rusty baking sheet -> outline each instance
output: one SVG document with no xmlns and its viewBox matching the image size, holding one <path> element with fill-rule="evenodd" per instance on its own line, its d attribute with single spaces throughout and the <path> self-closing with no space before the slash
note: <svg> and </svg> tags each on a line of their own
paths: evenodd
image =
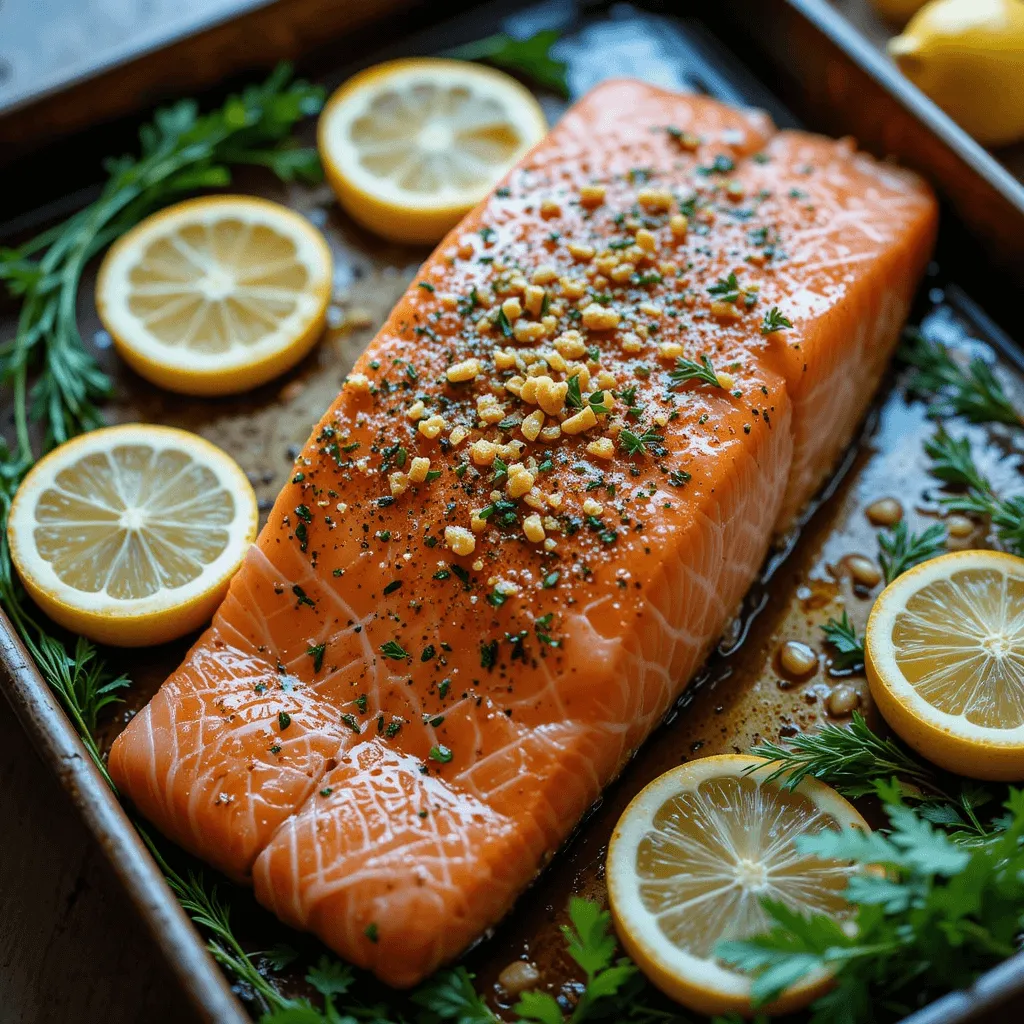
<svg viewBox="0 0 1024 1024">
<path fill-rule="evenodd" d="M 933 480 L 925 474 L 920 441 L 933 429 L 921 405 L 906 402 L 894 376 L 874 402 L 861 437 L 796 533 L 781 540 L 731 628 L 686 694 L 509 917 L 464 959 L 499 1012 L 504 1009 L 494 983 L 503 966 L 527 953 L 540 966 L 545 984 L 555 993 L 573 976 L 558 929 L 570 891 L 603 898 L 603 852 L 613 824 L 629 799 L 657 774 L 695 755 L 746 750 L 760 738 L 779 739 L 827 720 L 843 722 L 857 706 L 876 722 L 862 676 L 832 676 L 818 626 L 844 606 L 861 627 L 871 603 L 844 568 L 851 553 L 876 554 L 876 540 L 863 508 L 878 497 L 900 496 L 911 524 L 918 527 L 937 515 Z M 79 312 L 83 337 L 116 381 L 116 397 L 106 409 L 110 421 L 147 420 L 191 429 L 226 448 L 250 475 L 265 513 L 289 474 L 294 456 L 359 354 L 412 278 L 427 251 L 382 243 L 353 224 L 338 208 L 328 187 L 284 186 L 254 174 L 240 177 L 234 187 L 285 202 L 323 229 L 335 255 L 336 269 L 328 329 L 320 346 L 291 373 L 244 396 L 215 400 L 190 399 L 157 390 L 118 364 L 92 307 L 93 267 L 83 282 Z M 567 60 L 574 94 L 611 75 L 633 75 L 673 87 L 708 92 L 728 101 L 765 106 L 782 126 L 799 120 L 748 67 L 771 67 L 772 45 L 750 49 L 730 20 L 741 6 L 731 0 L 696 5 L 704 19 L 680 19 L 625 5 L 574 4 L 568 0 L 507 13 L 507 5 L 493 4 L 373 50 L 361 35 L 348 40 L 346 52 L 359 59 L 310 60 L 309 68 L 331 88 L 359 66 L 402 53 L 433 53 L 504 27 L 523 34 L 552 24 L 568 30 L 558 55 Z M 2 619 L 0 657 L 10 677 L 5 692 L 98 839 L 196 1007 L 197 1020 L 232 1022 L 247 1020 L 241 1003 L 204 949 L 204 941 L 183 915 L 122 809 L 108 792 L 45 685 Z M 936 265 L 922 290 L 915 316 L 933 336 L 967 346 L 993 360 L 1011 392 L 1024 404 L 1024 356 L 968 295 L 980 295 L 1000 319 L 1014 290 L 1010 274 L 986 269 L 988 287 L 976 292 L 969 268 L 992 266 L 987 252 L 947 207 Z M 953 994 L 907 1019 L 915 1024 L 1006 1019 L 996 1007 L 1024 989 L 1024 958 L 1018 956 L 985 975 L 970 992 Z M 182 658 L 188 640 L 140 653 L 110 652 L 114 664 L 131 672 L 135 686 L 103 727 L 104 748 Z M 238 931 L 249 949 L 266 949 L 285 940 L 301 950 L 303 966 L 318 955 L 315 941 L 293 934 L 256 906 L 250 895 L 225 883 Z M 1001 429 L 970 428 L 974 441 L 993 441 L 985 468 L 999 484 L 1020 488 L 1024 441 Z M 777 650 L 788 639 L 804 639 L 822 654 L 810 678 L 789 680 L 778 670 Z M 799 89 L 786 88 L 786 99 L 809 127 L 819 127 L 820 103 L 801 102 Z M 766 0 L 796 19 L 811 0 Z M 857 118 L 839 108 L 829 110 L 829 128 L 841 131 Z M 13 334 L 13 311 L 0 305 L 0 339 Z M 557 117 L 562 101 L 543 96 L 549 118 Z M 301 987 L 301 970 L 281 976 L 286 987 Z M 892 98 L 891 118 L 903 108 Z M 850 61 L 844 74 L 860 73 Z"/>
</svg>

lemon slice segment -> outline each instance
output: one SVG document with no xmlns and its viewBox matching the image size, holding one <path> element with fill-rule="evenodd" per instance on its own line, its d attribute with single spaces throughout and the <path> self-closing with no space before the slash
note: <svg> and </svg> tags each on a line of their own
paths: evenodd
<svg viewBox="0 0 1024 1024">
<path fill-rule="evenodd" d="M 457 60 L 421 58 L 389 62 L 367 69 L 341 86 L 329 100 L 319 120 L 318 145 L 327 177 L 345 210 L 360 224 L 391 240 L 407 243 L 435 243 L 493 188 L 509 169 L 548 130 L 543 112 L 531 93 L 510 76 L 490 68 Z"/>
<path fill-rule="evenodd" d="M 244 391 L 272 379 L 295 364 L 311 349 L 323 330 L 331 290 L 332 258 L 325 240 L 307 220 L 279 204 L 246 196 L 215 196 L 181 202 L 143 221 L 119 240 L 107 253 L 100 270 L 96 291 L 97 310 L 120 355 L 143 377 L 169 390 L 196 395 L 219 395 Z"/>
<path fill-rule="evenodd" d="M 870 830 L 856 810 L 834 790 L 808 777 L 792 792 L 778 781 L 767 782 L 768 769 L 744 775 L 744 770 L 762 759 L 745 755 L 722 755 L 698 759 L 662 775 L 635 797 L 619 820 L 610 843 L 607 864 L 607 883 L 613 919 L 624 947 L 649 979 L 669 996 L 693 1010 L 710 1015 L 750 1011 L 751 979 L 714 958 L 714 947 L 721 940 L 742 940 L 767 929 L 771 923 L 759 900 L 765 896 L 801 912 L 841 915 L 850 909 L 842 895 L 854 867 L 801 854 L 794 844 L 798 836 L 851 827 Z M 775 1012 L 790 1012 L 809 1003 L 830 985 L 830 976 L 817 972 L 785 992 L 769 1009 Z"/>
<path fill-rule="evenodd" d="M 219 448 L 187 431 L 148 425 L 127 425 L 94 431 L 55 449 L 35 465 L 17 491 L 8 520 L 8 536 L 12 559 L 29 594 L 50 618 L 74 632 L 117 646 L 141 646 L 164 642 L 194 630 L 210 618 L 256 533 L 258 513 L 254 491 L 239 466 Z"/>
<path fill-rule="evenodd" d="M 881 593 L 872 610 L 865 638 L 865 667 L 872 695 L 879 710 L 896 733 L 927 759 L 949 770 L 980 779 L 1011 781 L 1024 780 L 1024 559 L 994 551 L 970 550 L 947 554 L 924 563 L 901 575 Z"/>
</svg>

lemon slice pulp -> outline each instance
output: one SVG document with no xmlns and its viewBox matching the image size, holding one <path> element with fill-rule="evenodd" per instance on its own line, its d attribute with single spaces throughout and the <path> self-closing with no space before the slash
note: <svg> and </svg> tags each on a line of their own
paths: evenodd
<svg viewBox="0 0 1024 1024">
<path fill-rule="evenodd" d="M 1024 559 L 998 552 L 973 550 L 946 554 L 907 571 L 882 592 L 872 611 L 866 634 L 866 671 L 875 704 L 895 731 L 926 758 L 951 771 L 983 779 L 1014 781 L 1024 779 Z"/>
<path fill-rule="evenodd" d="M 768 897 L 803 913 L 844 914 L 849 908 L 843 895 L 853 867 L 799 853 L 794 842 L 799 836 L 849 827 L 869 828 L 848 801 L 825 785 L 807 778 L 792 792 L 779 781 L 766 781 L 768 771 L 743 772 L 761 759 L 752 756 L 722 755 L 692 761 L 656 779 L 632 801 L 615 828 L 608 853 L 607 878 L 612 913 L 622 944 L 655 985 L 688 1008 L 709 1015 L 750 1011 L 750 979 L 714 957 L 718 941 L 745 939 L 771 926 L 760 899 Z M 818 972 L 787 991 L 771 1006 L 774 1012 L 790 1012 L 813 1000 L 830 984 L 829 976 Z"/>
<path fill-rule="evenodd" d="M 471 208 L 479 202 L 522 154 L 545 134 L 546 124 L 542 110 L 530 92 L 505 73 L 463 61 L 423 58 L 390 62 L 368 69 L 344 84 L 330 99 L 320 118 L 318 133 L 320 154 L 330 183 L 349 214 L 367 228 L 391 240 L 410 243 L 435 243 Z"/>
<path fill-rule="evenodd" d="M 178 637 L 202 625 L 212 614 L 257 530 L 256 496 L 242 471 L 227 454 L 195 435 L 180 430 L 144 425 L 128 425 L 95 431 L 59 447 L 35 465 L 18 490 L 10 512 L 8 531 L 12 559 L 28 592 L 47 615 L 65 627 L 99 641 L 124 646 L 150 645 Z"/>
<path fill-rule="evenodd" d="M 310 350 L 322 331 L 331 289 L 332 261 L 327 243 L 306 219 L 278 204 L 244 196 L 217 196 L 182 202 L 147 219 L 119 240 L 105 257 L 97 282 L 97 309 L 121 356 L 142 376 L 163 387 L 188 394 L 207 395 L 234 393 L 259 385 L 290 368 Z"/>
</svg>

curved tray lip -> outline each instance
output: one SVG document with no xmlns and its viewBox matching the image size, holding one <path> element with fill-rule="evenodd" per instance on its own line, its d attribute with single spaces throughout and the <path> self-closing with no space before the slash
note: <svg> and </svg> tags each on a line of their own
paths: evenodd
<svg viewBox="0 0 1024 1024">
<path fill-rule="evenodd" d="M 197 1019 L 212 1024 L 251 1024 L 251 1020 L 158 868 L 118 799 L 100 774 L 65 714 L 22 643 L 5 612 L 0 609 L 0 662 L 7 684 L 2 690 L 36 749 L 51 768 L 100 847 L 107 860 L 197 1012 Z"/>
<path fill-rule="evenodd" d="M 1024 184 L 1012 175 L 997 159 L 962 128 L 932 100 L 900 72 L 844 15 L 825 0 L 786 0 L 801 16 L 839 47 L 912 116 L 923 123 L 949 149 L 965 162 L 1009 203 L 1024 213 Z"/>
</svg>

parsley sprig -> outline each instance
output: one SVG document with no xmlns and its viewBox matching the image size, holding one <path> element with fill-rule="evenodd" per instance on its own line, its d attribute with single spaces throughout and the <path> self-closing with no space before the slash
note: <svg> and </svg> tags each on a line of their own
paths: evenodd
<svg viewBox="0 0 1024 1024">
<path fill-rule="evenodd" d="M 514 1009 L 521 1019 L 520 1024 L 582 1024 L 586 1021 L 613 1020 L 620 1023 L 653 1024 L 657 1022 L 683 1022 L 684 1018 L 671 1012 L 648 1006 L 642 998 L 646 985 L 635 964 L 626 958 L 617 957 L 617 944 L 610 927 L 610 915 L 590 901 L 575 896 L 568 907 L 571 925 L 562 927 L 569 955 L 584 972 L 585 984 L 576 1005 L 567 1017 L 557 1000 L 547 991 L 524 992 Z"/>
<path fill-rule="evenodd" d="M 960 414 L 975 423 L 1001 423 L 1020 426 L 1024 420 L 1011 403 L 1002 386 L 985 360 L 977 356 L 966 360 L 959 359 L 946 347 L 924 336 L 919 330 L 911 328 L 904 333 L 904 342 L 899 351 L 900 358 L 912 368 L 908 382 L 908 391 L 929 403 L 929 415 L 941 419 Z"/>
<path fill-rule="evenodd" d="M 873 787 L 885 806 L 889 829 L 866 834 L 854 829 L 822 832 L 796 840 L 800 853 L 885 869 L 852 875 L 845 894 L 855 911 L 848 923 L 822 913 L 806 917 L 779 902 L 762 902 L 773 923 L 769 930 L 748 940 L 719 943 L 716 953 L 754 978 L 752 992 L 756 1004 L 764 1004 L 813 971 L 822 969 L 834 972 L 836 986 L 813 1004 L 810 1024 L 868 1024 L 877 1020 L 881 1007 L 890 1018 L 907 1014 L 944 992 L 970 985 L 982 972 L 1017 951 L 1024 900 L 1024 792 L 1011 789 L 1004 805 L 1006 815 L 982 838 L 965 843 L 905 804 L 901 785 L 878 780 Z"/>
<path fill-rule="evenodd" d="M 832 671 L 841 672 L 861 669 L 864 663 L 864 644 L 849 619 L 845 609 L 840 619 L 830 618 L 821 628 L 827 641 L 835 650 L 831 665 Z"/>
</svg>

